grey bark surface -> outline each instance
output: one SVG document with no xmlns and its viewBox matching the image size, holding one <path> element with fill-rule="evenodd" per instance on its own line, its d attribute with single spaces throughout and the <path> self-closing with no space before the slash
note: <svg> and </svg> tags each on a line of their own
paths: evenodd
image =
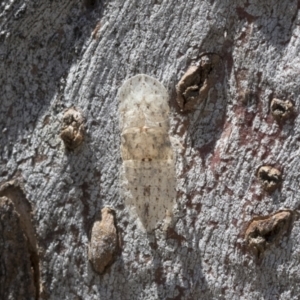
<svg viewBox="0 0 300 300">
<path fill-rule="evenodd" d="M 299 2 L 291 0 L 235 0 L 187 1 L 162 0 L 144 1 L 130 0 L 93 1 L 0 0 L 0 167 L 1 201 L 7 201 L 0 210 L 0 283 L 5 282 L 7 291 L 0 291 L 8 299 L 13 299 L 20 282 L 5 280 L 4 259 L 8 255 L 6 230 L 10 226 L 15 227 L 15 256 L 20 257 L 20 248 L 24 245 L 25 256 L 24 269 L 28 273 L 31 255 L 32 272 L 24 299 L 164 299 L 300 299 L 300 251 L 298 245 L 300 237 L 300 222 L 294 217 L 290 230 L 266 250 L 259 260 L 248 249 L 244 233 L 254 217 L 271 215 L 281 210 L 296 211 L 299 207 L 300 132 L 299 103 L 300 80 L 299 71 L 300 25 Z M 148 234 L 139 229 L 137 219 L 132 216 L 122 197 L 119 172 L 121 167 L 120 136 L 117 93 L 124 80 L 141 73 L 154 77 L 166 87 L 170 97 L 170 135 L 175 139 L 177 196 L 172 221 L 168 228 L 160 227 Z M 176 101 L 176 85 L 191 65 L 196 65 L 203 53 L 216 53 L 221 57 L 223 69 L 222 80 L 209 90 L 207 98 L 193 112 L 181 113 Z M 113 263 L 99 276 L 88 261 L 88 247 L 92 226 L 102 208 L 108 206 L 114 210 L 120 248 Z M 64 111 L 73 106 L 81 110 L 85 119 L 85 135 L 83 143 L 74 150 L 67 150 L 60 136 Z M 267 165 L 280 169 L 282 176 L 281 186 L 271 193 L 264 191 L 256 175 L 258 168 Z M 272 98 L 292 101 L 295 113 L 284 122 L 277 122 L 269 111 Z M 23 182 L 22 192 L 12 184 L 7 189 L 5 185 L 14 178 Z M 19 207 L 27 207 L 22 215 Z M 16 188 L 16 193 L 4 191 Z M 13 216 L 7 224 L 8 214 Z"/>
</svg>

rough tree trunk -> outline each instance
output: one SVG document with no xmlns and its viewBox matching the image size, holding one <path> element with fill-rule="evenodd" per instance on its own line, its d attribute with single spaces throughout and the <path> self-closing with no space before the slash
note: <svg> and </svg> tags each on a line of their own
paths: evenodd
<svg viewBox="0 0 300 300">
<path fill-rule="evenodd" d="M 194 1 L 155 0 L 149 1 L 127 0 L 98 1 L 88 0 L 0 0 L 0 184 L 0 299 L 243 299 L 300 299 L 300 251 L 298 245 L 300 237 L 300 224 L 297 218 L 300 198 L 299 189 L 299 168 L 300 120 L 298 116 L 300 83 L 299 68 L 300 28 L 299 3 L 295 0 L 250 0 L 246 1 L 220 0 Z M 122 163 L 120 147 L 121 139 L 118 92 L 124 81 L 137 74 L 147 74 L 162 83 L 168 92 L 170 109 L 170 132 L 175 158 L 177 194 L 169 225 L 145 232 L 124 199 L 120 174 Z M 197 66 L 202 81 L 184 92 L 193 94 L 197 87 L 205 91 L 188 112 L 176 94 L 176 86 L 191 66 Z M 85 119 L 75 119 L 76 141 L 72 144 L 72 130 L 64 113 L 73 106 Z M 220 57 L 220 65 L 216 70 L 201 68 L 201 59 L 212 53 Z M 98 271 L 88 260 L 98 249 L 105 249 L 95 259 L 99 264 Z M 95 238 L 93 249 L 88 250 L 92 228 Z M 98 222 L 104 207 L 109 207 L 103 220 Z M 67 128 L 63 136 L 71 141 L 64 143 L 60 135 L 63 128 Z M 102 264 L 102 260 L 114 256 L 113 261 Z M 275 98 L 288 102 L 271 102 Z M 213 72 L 216 80 L 208 79 Z"/>
</svg>

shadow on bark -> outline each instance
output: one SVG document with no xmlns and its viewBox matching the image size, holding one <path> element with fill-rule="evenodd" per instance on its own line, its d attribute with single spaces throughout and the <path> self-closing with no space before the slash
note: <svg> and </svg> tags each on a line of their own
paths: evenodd
<svg viewBox="0 0 300 300">
<path fill-rule="evenodd" d="M 225 78 L 225 61 L 221 58 L 220 65 L 216 71 L 217 75 L 208 88 L 208 91 L 206 97 L 204 97 L 195 110 L 186 114 L 188 138 L 190 140 L 192 148 L 197 149 L 199 153 L 203 158 L 214 150 L 216 142 L 218 141 L 222 133 L 225 120 L 227 102 Z"/>
<path fill-rule="evenodd" d="M 15 141 L 20 141 L 24 147 L 32 146 L 31 135 L 34 131 L 39 119 L 49 108 L 51 101 L 56 97 L 53 109 L 55 114 L 65 108 L 61 100 L 64 83 L 70 68 L 74 62 L 82 56 L 81 51 L 86 39 L 90 38 L 97 21 L 102 17 L 103 6 L 97 1 L 74 1 L 61 2 L 53 1 L 25 2 L 20 0 L 14 2 L 3 14 L 7 17 L 5 25 L 2 24 L 0 39 L 0 84 L 1 90 L 0 113 L 0 143 L 6 147 L 1 148 L 1 152 L 6 154 L 4 164 L 12 155 Z M 0 175 L 6 176 L 6 172 Z M 47 123 L 47 118 L 43 121 Z"/>
</svg>

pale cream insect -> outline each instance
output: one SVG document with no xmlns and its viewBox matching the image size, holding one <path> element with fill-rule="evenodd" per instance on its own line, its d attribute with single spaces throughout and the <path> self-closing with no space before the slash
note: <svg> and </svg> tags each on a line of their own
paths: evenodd
<svg viewBox="0 0 300 300">
<path fill-rule="evenodd" d="M 119 109 L 120 117 L 121 141 L 121 153 L 123 161 L 122 177 L 122 186 L 125 197 L 125 203 L 131 207 L 135 212 L 146 230 L 150 231 L 156 228 L 161 221 L 171 214 L 176 196 L 175 185 L 175 176 L 173 152 L 170 141 L 169 132 L 169 112 L 168 95 L 166 90 L 162 84 L 155 79 L 143 74 L 135 76 L 124 82 L 119 91 L 118 96 L 120 103 Z"/>
</svg>

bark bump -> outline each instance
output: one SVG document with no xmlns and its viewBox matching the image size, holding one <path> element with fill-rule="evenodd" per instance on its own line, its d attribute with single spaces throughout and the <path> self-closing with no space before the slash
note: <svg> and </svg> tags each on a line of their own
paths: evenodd
<svg viewBox="0 0 300 300">
<path fill-rule="evenodd" d="M 106 207 L 101 210 L 101 221 L 97 221 L 93 224 L 90 243 L 89 245 L 88 254 L 89 261 L 90 261 L 94 270 L 98 273 L 103 273 L 106 267 L 112 263 L 115 255 L 117 251 L 117 247 L 118 237 L 114 219 L 114 213 L 112 209 Z"/>
<path fill-rule="evenodd" d="M 260 182 L 263 188 L 268 192 L 272 192 L 276 190 L 279 186 L 282 180 L 281 172 L 277 169 L 270 166 L 263 166 L 259 168 L 257 175 Z"/>
<path fill-rule="evenodd" d="M 287 100 L 282 100 L 274 98 L 271 102 L 271 106 L 270 106 L 273 117 L 278 121 L 282 121 L 287 119 L 291 117 L 293 110 L 293 105 L 291 101 Z"/>
<path fill-rule="evenodd" d="M 60 136 L 64 142 L 65 145 L 68 150 L 72 150 L 76 148 L 83 142 L 84 136 L 84 119 L 81 112 L 76 108 L 72 107 L 73 108 L 68 109 L 64 114 L 62 122 L 63 122 Z"/>
<path fill-rule="evenodd" d="M 198 66 L 191 66 L 181 79 L 176 87 L 177 95 L 177 100 L 178 104 L 182 111 L 192 111 L 206 98 L 208 93 L 210 89 L 214 84 L 216 80 L 217 70 L 220 63 L 220 57 L 216 54 L 204 54 L 201 58 Z"/>
<path fill-rule="evenodd" d="M 273 244 L 279 241 L 281 238 L 288 230 L 292 221 L 293 212 L 289 211 L 279 211 L 272 215 L 263 217 L 257 218 L 250 223 L 246 231 L 245 236 L 248 246 L 254 253 L 259 259 L 266 249 Z"/>
</svg>

